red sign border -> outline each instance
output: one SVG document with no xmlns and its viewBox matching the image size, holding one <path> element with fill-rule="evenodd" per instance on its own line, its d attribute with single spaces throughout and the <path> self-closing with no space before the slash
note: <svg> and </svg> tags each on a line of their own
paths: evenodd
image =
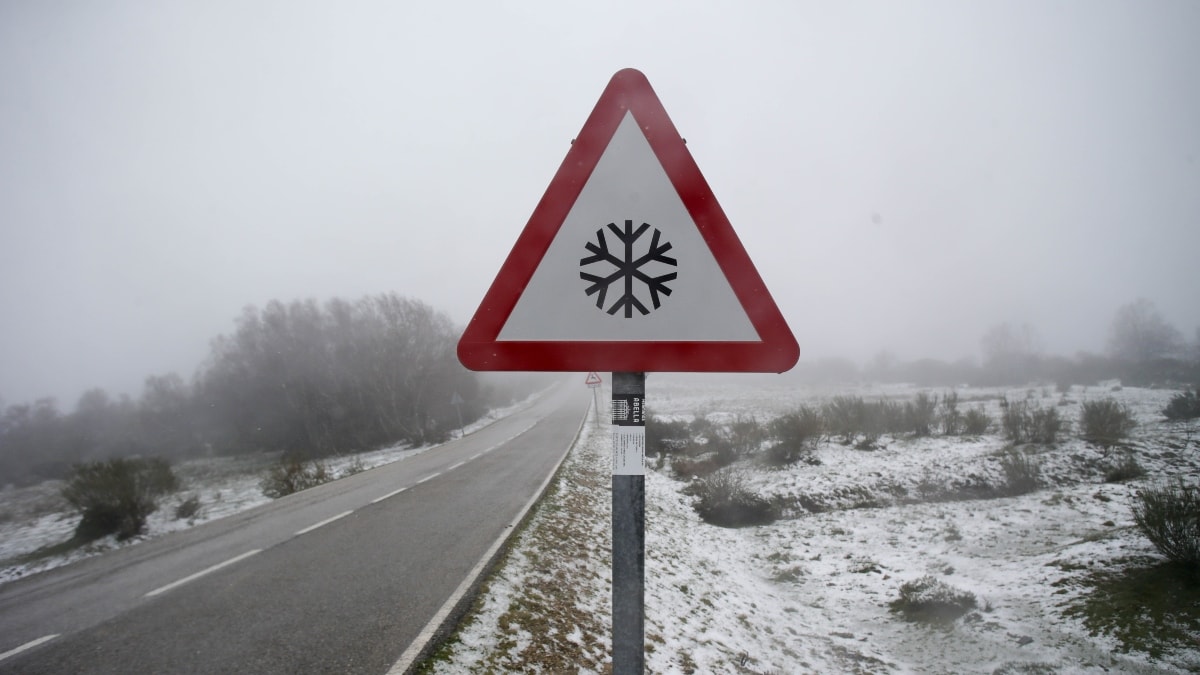
<svg viewBox="0 0 1200 675">
<path fill-rule="evenodd" d="M 464 367 L 479 371 L 734 372 L 783 372 L 796 365 L 800 349 L 791 331 L 699 169 L 646 77 L 636 69 L 624 69 L 613 75 L 459 341 L 457 353 Z M 762 341 L 498 341 L 498 336 L 627 112 L 631 112 Z"/>
</svg>

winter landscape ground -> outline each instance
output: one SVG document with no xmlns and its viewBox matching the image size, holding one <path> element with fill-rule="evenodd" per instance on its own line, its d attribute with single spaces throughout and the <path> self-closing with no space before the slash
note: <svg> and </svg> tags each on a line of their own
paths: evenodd
<svg viewBox="0 0 1200 675">
<path fill-rule="evenodd" d="M 727 529 L 703 523 L 669 459 L 652 458 L 646 478 L 646 662 L 649 673 L 1183 673 L 1200 671 L 1200 610 L 1193 582 L 1178 577 L 1133 524 L 1129 501 L 1137 489 L 1176 480 L 1200 484 L 1200 427 L 1165 422 L 1160 412 L 1175 391 L 1121 387 L 1115 382 L 1091 387 L 958 388 L 960 408 L 982 407 L 993 419 L 992 428 L 976 437 L 884 435 L 864 450 L 825 435 L 815 443 L 809 461 L 768 469 L 754 453 L 732 465 L 746 486 L 778 505 L 782 518 L 768 525 Z M 608 429 L 601 416 L 587 425 L 553 486 L 483 588 L 470 615 L 423 670 L 438 673 L 515 672 L 605 672 L 609 670 L 610 490 Z M 906 385 L 810 388 L 776 379 L 652 375 L 647 382 L 648 408 L 659 422 L 691 422 L 699 416 L 716 427 L 752 417 L 763 423 L 805 405 L 818 406 L 841 394 L 870 400 L 911 401 L 923 390 Z M 1058 410 L 1063 420 L 1074 422 L 1084 401 L 1110 398 L 1128 406 L 1140 422 L 1122 448 L 1102 450 L 1066 428 L 1054 444 L 1028 444 L 1017 449 L 1039 468 L 1036 490 L 1002 497 L 989 489 L 1006 483 L 1003 459 L 1012 445 L 998 429 L 1002 401 L 1023 401 Z M 0 502 L 0 583 L 114 547 L 111 539 L 65 554 L 46 554 L 72 533 L 76 520 L 58 496 L 59 484 L 4 490 Z M 258 483 L 268 461 L 212 459 L 177 466 L 186 486 L 177 501 L 198 495 L 202 508 L 192 519 L 176 519 L 170 502 L 151 517 L 149 537 L 264 503 Z M 926 578 L 942 582 L 974 602 L 961 616 L 941 621 L 915 621 L 893 608 L 904 585 Z M 333 462 L 333 472 L 374 466 L 430 448 L 395 448 Z M 1110 482 L 1111 468 L 1129 456 L 1146 472 L 1139 478 Z M 940 397 L 950 389 L 927 389 Z"/>
<path fill-rule="evenodd" d="M 1001 460 L 1009 444 L 995 427 L 977 437 L 881 438 L 874 450 L 861 450 L 824 438 L 813 453 L 819 462 L 769 470 L 750 458 L 739 463 L 747 481 L 757 492 L 794 507 L 774 524 L 728 530 L 703 523 L 667 463 L 652 462 L 646 477 L 646 661 L 648 673 L 1170 673 L 1200 672 L 1200 609 L 1194 584 L 1187 595 L 1131 520 L 1130 497 L 1140 487 L 1174 479 L 1200 481 L 1198 429 L 1166 423 L 1159 412 L 1175 391 L 1126 388 L 1108 382 L 1097 388 L 958 389 L 961 407 L 981 406 L 998 421 L 1002 397 L 1056 408 L 1067 422 L 1077 419 L 1082 402 L 1110 397 L 1128 405 L 1139 422 L 1126 447 L 1147 474 L 1127 482 L 1105 482 L 1119 451 L 1094 448 L 1066 429 L 1056 444 L 1021 448 L 1041 467 L 1037 490 L 1012 497 L 965 498 L 1006 482 Z M 519 672 L 606 672 L 609 668 L 609 443 L 606 427 L 589 425 L 550 495 L 476 603 L 475 613 L 425 669 L 438 673 Z M 750 416 L 763 420 L 846 393 L 872 400 L 911 400 L 920 390 L 905 386 L 810 388 L 731 379 L 715 384 L 694 376 L 651 376 L 647 384 L 648 409 L 661 420 L 691 420 L 698 414 L 719 425 Z M 930 576 L 976 598 L 975 608 L 952 621 L 909 621 L 891 608 L 904 584 Z M 1163 597 L 1190 598 L 1190 610 L 1163 618 Z M 1137 594 L 1132 612 L 1120 599 Z"/>
</svg>

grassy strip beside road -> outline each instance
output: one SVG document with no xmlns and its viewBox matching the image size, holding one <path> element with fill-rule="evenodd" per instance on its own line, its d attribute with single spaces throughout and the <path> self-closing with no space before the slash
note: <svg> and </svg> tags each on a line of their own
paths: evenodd
<svg viewBox="0 0 1200 675">
<path fill-rule="evenodd" d="M 589 421 L 548 493 L 513 541 L 508 553 L 482 585 L 473 607 L 452 636 L 417 670 L 422 673 L 600 671 L 609 660 L 610 616 L 609 596 L 611 485 L 608 435 Z"/>
</svg>

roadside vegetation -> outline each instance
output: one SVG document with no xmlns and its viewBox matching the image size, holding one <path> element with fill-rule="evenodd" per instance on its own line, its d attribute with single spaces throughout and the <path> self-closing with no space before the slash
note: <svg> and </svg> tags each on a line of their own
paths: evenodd
<svg viewBox="0 0 1200 675">
<path fill-rule="evenodd" d="M 212 339 L 209 355 L 190 378 L 174 374 L 147 376 L 141 397 L 115 396 L 97 387 L 82 394 L 73 412 L 64 412 L 53 398 L 0 406 L 0 485 L 22 486 L 69 476 L 73 465 L 122 457 L 161 457 L 174 462 L 195 458 L 265 454 L 315 460 L 403 443 L 421 445 L 446 440 L 455 429 L 478 418 L 487 408 L 508 405 L 538 386 L 533 378 L 509 378 L 502 387 L 461 367 L 454 352 L 459 330 L 446 315 L 419 301 L 390 293 L 350 300 L 268 302 L 263 308 L 247 307 L 235 321 L 232 332 Z"/>
<path fill-rule="evenodd" d="M 167 462 L 161 459 L 118 459 L 75 465 L 62 490 L 63 498 L 80 513 L 81 518 L 75 530 L 74 541 L 84 543 L 114 534 L 118 540 L 125 540 L 143 533 L 147 517 L 159 507 L 159 497 L 179 490 L 180 483 Z"/>
<path fill-rule="evenodd" d="M 859 587 L 863 604 L 846 622 L 882 626 L 879 607 L 904 626 L 904 643 L 944 645 L 947 634 L 964 645 L 957 664 L 971 663 L 973 643 L 1005 655 L 989 673 L 1057 672 L 1081 662 L 1062 659 L 1049 643 L 1074 630 L 1116 645 L 1132 662 L 1106 657 L 1081 663 L 1114 671 L 1134 662 L 1167 672 L 1185 672 L 1200 662 L 1200 575 L 1191 561 L 1199 546 L 1200 442 L 1146 400 L 1168 401 L 1170 394 L 1139 391 L 1108 382 L 1088 387 L 1042 384 L 1013 389 L 880 387 L 796 397 L 760 395 L 755 404 L 680 388 L 661 404 L 651 390 L 646 466 L 679 497 L 694 521 L 669 511 L 646 514 L 662 530 L 656 544 L 678 543 L 652 565 L 660 625 L 647 623 L 647 662 L 677 672 L 784 672 L 800 663 L 831 672 L 894 672 L 931 656 L 917 647 L 906 649 L 877 635 L 864 643 L 859 635 L 819 623 L 826 602 L 841 616 Z M 781 625 L 806 626 L 813 620 L 832 636 L 821 660 L 792 652 Z M 754 595 L 733 609 L 723 607 L 749 584 L 740 574 L 770 581 L 782 599 L 798 594 L 813 610 Z M 537 574 L 603 576 L 604 565 L 558 564 L 552 548 L 538 547 Z M 528 609 L 520 571 L 507 570 L 505 594 L 516 594 L 510 607 Z M 430 672 L 469 672 L 459 643 Z M 575 637 L 588 645 L 604 641 L 608 628 L 591 624 Z M 782 614 L 757 614 L 774 601 L 784 603 Z M 543 620 L 531 614 L 520 625 L 532 632 Z M 880 649 L 904 652 L 908 661 L 887 659 Z M 521 662 L 533 671 L 561 660 Z M 491 654 L 472 632 L 472 651 Z M 752 554 L 719 553 L 732 547 L 750 547 Z M 1019 587 L 1003 580 L 1005 573 L 1022 578 Z M 1031 623 L 1013 623 L 1025 611 Z M 680 399 L 701 401 L 689 409 Z"/>
</svg>

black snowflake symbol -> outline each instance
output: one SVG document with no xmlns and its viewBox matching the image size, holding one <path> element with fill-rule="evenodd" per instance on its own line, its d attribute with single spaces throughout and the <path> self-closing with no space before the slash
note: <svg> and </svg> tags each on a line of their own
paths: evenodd
<svg viewBox="0 0 1200 675">
<path fill-rule="evenodd" d="M 675 258 L 665 255 L 673 246 L 669 243 L 660 243 L 662 233 L 654 227 L 648 251 L 639 257 L 635 257 L 634 244 L 651 226 L 644 222 L 634 231 L 633 220 L 625 220 L 623 230 L 614 223 L 610 223 L 606 226 L 624 245 L 624 256 L 620 258 L 610 252 L 603 227 L 596 231 L 596 242 L 587 242 L 586 249 L 592 254 L 579 260 L 581 268 L 599 262 L 606 262 L 616 269 L 605 277 L 581 271 L 580 278 L 590 283 L 586 290 L 587 296 L 596 295 L 596 307 L 603 309 L 609 287 L 620 279 L 624 281 L 623 293 L 607 310 L 607 314 L 614 315 L 623 307 L 625 318 L 631 318 L 634 307 L 644 316 L 650 312 L 634 293 L 635 279 L 649 290 L 651 304 L 655 310 L 660 307 L 660 295 L 671 295 L 671 290 L 665 283 L 676 279 L 677 274 L 673 272 L 651 277 L 643 269 L 648 263 L 657 262 L 672 266 L 678 265 Z"/>
</svg>

